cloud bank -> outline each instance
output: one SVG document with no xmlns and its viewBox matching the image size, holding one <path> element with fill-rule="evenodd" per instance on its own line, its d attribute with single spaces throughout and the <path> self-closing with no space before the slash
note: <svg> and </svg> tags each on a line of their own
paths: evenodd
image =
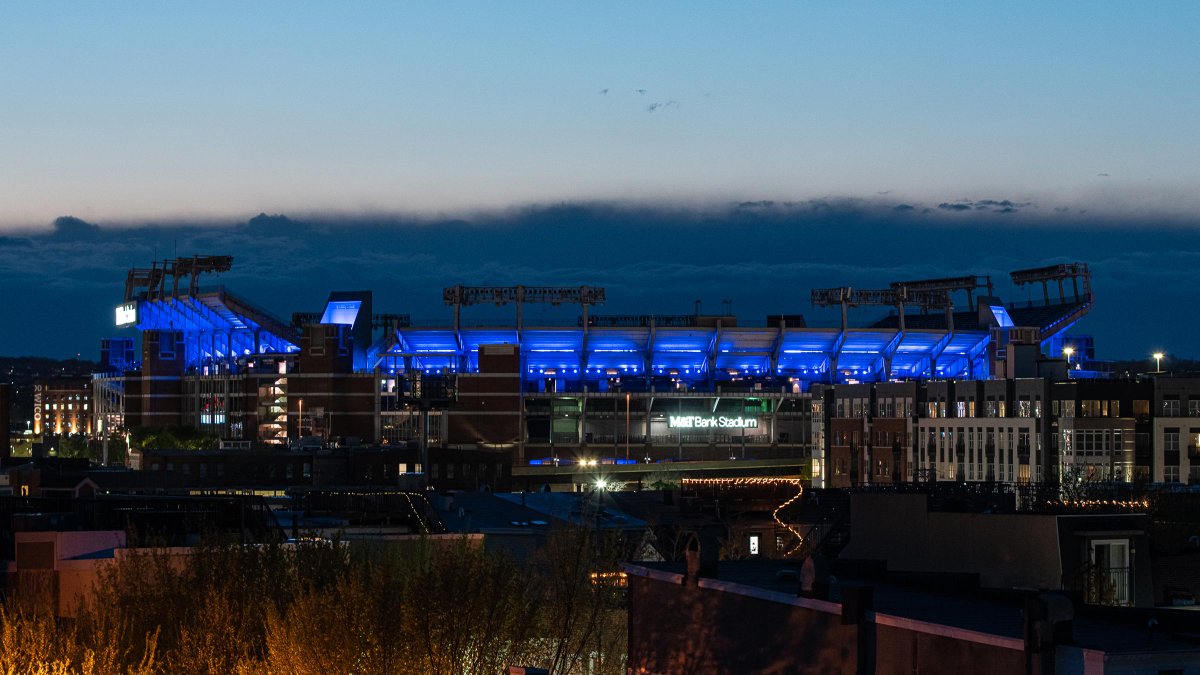
<svg viewBox="0 0 1200 675">
<path fill-rule="evenodd" d="M 1091 264 L 1098 307 L 1077 329 L 1097 335 L 1098 350 L 1112 357 L 1136 357 L 1154 348 L 1191 356 L 1189 336 L 1200 329 L 1200 320 L 1187 311 L 1200 274 L 1200 223 L 1106 218 L 1095 210 L 1042 208 L 1030 201 L 988 197 L 927 204 L 855 200 L 745 201 L 718 207 L 566 203 L 442 217 L 390 215 L 260 215 L 235 222 L 91 223 L 65 215 L 46 229 L 0 236 L 0 287 L 5 288 L 5 323 L 17 329 L 0 332 L 0 355 L 94 356 L 100 338 L 119 333 L 111 326 L 112 307 L 120 302 L 126 269 L 177 255 L 233 254 L 234 270 L 207 282 L 222 283 L 285 319 L 293 311 L 316 311 L 330 290 L 371 289 L 377 310 L 408 313 L 417 321 L 449 320 L 449 311 L 441 305 L 441 287 L 457 284 L 598 285 L 607 288 L 608 305 L 596 311 L 616 313 L 690 313 L 699 299 L 705 311 L 719 311 L 726 300 L 743 320 L 757 322 L 768 314 L 804 313 L 812 324 L 835 322 L 835 316 L 808 306 L 809 289 L 828 286 L 879 287 L 898 279 L 989 273 L 1004 299 L 1025 300 L 1030 290 L 1010 288 L 1008 271 L 1075 259 Z M 537 309 L 529 320 L 573 321 L 572 309 Z M 492 318 L 511 314 L 511 308 L 470 308 L 471 317 Z M 865 324 L 881 313 L 862 308 L 851 318 Z"/>
</svg>

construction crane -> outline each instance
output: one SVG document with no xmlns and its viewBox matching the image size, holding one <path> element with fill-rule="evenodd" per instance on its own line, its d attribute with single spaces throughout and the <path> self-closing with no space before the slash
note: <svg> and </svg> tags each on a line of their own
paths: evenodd
<svg viewBox="0 0 1200 675">
<path fill-rule="evenodd" d="M 498 306 L 513 303 L 517 304 L 517 329 L 521 331 L 523 319 L 523 304 L 528 303 L 539 303 L 557 306 L 565 303 L 580 304 L 583 309 L 583 326 L 588 325 L 588 306 L 604 304 L 605 300 L 605 289 L 587 286 L 569 287 L 513 286 L 508 287 L 494 286 L 485 286 L 479 287 L 457 285 L 443 289 L 443 303 L 454 307 L 454 325 L 456 332 L 460 326 L 460 312 L 462 306 L 490 303 Z"/>
<path fill-rule="evenodd" d="M 843 331 L 848 327 L 847 308 L 853 306 L 886 306 L 895 307 L 898 312 L 900 330 L 905 331 L 905 315 L 904 308 L 909 305 L 921 307 L 922 311 L 927 311 L 932 308 L 945 309 L 947 316 L 947 329 L 953 332 L 953 305 L 948 291 L 943 289 L 914 291 L 904 287 L 883 289 L 863 289 L 855 290 L 849 287 L 838 287 L 811 290 L 810 301 L 814 306 L 821 307 L 841 305 L 841 326 Z"/>
</svg>

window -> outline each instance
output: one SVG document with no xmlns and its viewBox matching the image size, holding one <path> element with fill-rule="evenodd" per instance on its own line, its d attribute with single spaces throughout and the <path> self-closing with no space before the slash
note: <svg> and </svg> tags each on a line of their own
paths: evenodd
<svg viewBox="0 0 1200 675">
<path fill-rule="evenodd" d="M 756 534 L 751 534 L 749 537 L 749 553 L 751 556 L 755 556 L 759 555 L 760 535 Z"/>
<path fill-rule="evenodd" d="M 1179 466 L 1169 466 L 1164 466 L 1164 482 L 1171 483 L 1176 483 L 1180 482 L 1179 477 L 1180 475 Z"/>
<path fill-rule="evenodd" d="M 1171 397 L 1169 398 L 1164 398 L 1163 405 L 1162 415 L 1169 417 L 1178 417 L 1180 412 L 1180 403 L 1177 397 Z"/>
<path fill-rule="evenodd" d="M 1134 400 L 1132 403 L 1132 415 L 1140 421 L 1148 417 L 1150 413 L 1150 402 L 1147 400 Z"/>
<path fill-rule="evenodd" d="M 1179 452 L 1180 446 L 1180 431 L 1176 428 L 1173 429 L 1169 428 L 1164 431 L 1164 441 L 1163 446 L 1164 452 Z"/>
<path fill-rule="evenodd" d="M 1200 416 L 1200 398 L 1189 397 L 1188 402 L 1188 416 L 1195 417 Z"/>
<path fill-rule="evenodd" d="M 963 418 L 967 416 L 967 411 L 966 402 L 962 400 L 958 400 L 956 404 L 956 416 L 959 418 Z"/>
<path fill-rule="evenodd" d="M 1031 416 L 1032 410 L 1031 400 L 1024 398 L 1018 401 L 1018 417 L 1027 418 Z"/>
</svg>

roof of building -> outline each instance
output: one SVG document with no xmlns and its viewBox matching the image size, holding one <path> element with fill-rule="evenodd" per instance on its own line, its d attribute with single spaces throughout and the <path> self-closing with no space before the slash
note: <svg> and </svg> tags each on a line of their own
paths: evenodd
<svg viewBox="0 0 1200 675">
<path fill-rule="evenodd" d="M 1019 640 L 1024 638 L 1023 595 L 986 594 L 962 592 L 941 592 L 875 579 L 859 578 L 844 574 L 835 577 L 830 589 L 830 601 L 841 602 L 843 587 L 868 585 L 874 588 L 874 610 L 878 613 L 1001 637 Z M 1173 616 L 1176 620 L 1196 623 L 1196 632 L 1157 634 L 1148 646 L 1144 612 L 1132 609 L 1129 623 L 1096 619 L 1076 615 L 1072 623 L 1074 646 L 1111 653 L 1128 653 L 1172 651 L 1192 651 L 1200 658 L 1200 613 L 1168 608 L 1155 608 L 1155 612 Z M 798 582 L 795 577 L 796 564 L 779 560 L 751 560 L 747 561 L 721 561 L 718 568 L 718 579 L 728 584 L 724 589 L 737 592 L 739 587 L 774 592 L 776 601 L 785 602 L 797 596 Z M 640 563 L 629 567 L 683 574 L 683 563 Z M 780 574 L 782 569 L 793 572 Z"/>
</svg>

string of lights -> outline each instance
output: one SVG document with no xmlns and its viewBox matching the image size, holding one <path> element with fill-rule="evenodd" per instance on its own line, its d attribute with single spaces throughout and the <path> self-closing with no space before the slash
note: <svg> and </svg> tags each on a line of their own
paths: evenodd
<svg viewBox="0 0 1200 675">
<path fill-rule="evenodd" d="M 775 508 L 772 513 L 772 517 L 775 523 L 793 535 L 796 541 L 795 545 L 783 555 L 790 558 L 802 547 L 805 540 L 803 534 L 792 525 L 782 520 L 779 515 L 783 510 L 802 498 L 804 491 L 802 479 L 791 477 L 743 477 L 739 478 L 686 478 L 681 481 L 683 485 L 705 485 L 725 487 L 774 486 L 788 485 L 796 487 L 798 492 Z"/>
<path fill-rule="evenodd" d="M 744 477 L 740 478 L 682 478 L 682 485 L 707 485 L 736 487 L 740 486 L 775 485 L 789 485 L 802 486 L 802 479 L 789 477 Z"/>
</svg>

